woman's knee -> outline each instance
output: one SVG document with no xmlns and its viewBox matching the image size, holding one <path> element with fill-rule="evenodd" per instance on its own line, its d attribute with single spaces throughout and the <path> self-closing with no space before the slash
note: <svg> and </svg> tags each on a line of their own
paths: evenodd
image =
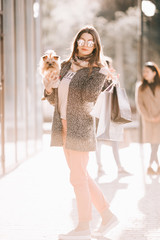
<svg viewBox="0 0 160 240">
<path fill-rule="evenodd" d="M 70 175 L 70 182 L 74 188 L 76 186 L 84 185 L 88 182 L 88 178 L 87 174 L 83 173 L 79 174 L 76 174 L 71 172 Z"/>
</svg>

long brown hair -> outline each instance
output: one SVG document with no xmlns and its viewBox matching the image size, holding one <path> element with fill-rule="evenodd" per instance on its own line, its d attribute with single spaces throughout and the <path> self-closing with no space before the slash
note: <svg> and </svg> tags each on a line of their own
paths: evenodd
<svg viewBox="0 0 160 240">
<path fill-rule="evenodd" d="M 154 78 L 154 83 L 153 81 L 152 86 L 153 92 L 154 92 L 157 85 L 159 85 L 160 87 L 160 70 L 156 63 L 149 61 L 150 62 L 146 62 L 144 65 L 144 67 L 150 68 L 153 72 L 156 72 L 156 74 Z M 142 80 L 141 90 L 143 91 L 149 84 L 147 80 L 143 77 Z"/>
<path fill-rule="evenodd" d="M 71 59 L 75 60 L 75 57 L 78 53 L 78 45 L 77 41 L 80 39 L 82 34 L 84 33 L 88 33 L 92 35 L 94 43 L 94 48 L 90 58 L 89 59 L 89 67 L 91 68 L 96 65 L 97 66 L 101 67 L 105 65 L 106 65 L 104 59 L 102 51 L 101 43 L 99 35 L 95 28 L 92 26 L 87 26 L 80 29 L 80 30 L 77 34 L 74 40 L 73 44 L 73 48 L 71 56 L 68 61 L 72 60 Z"/>
</svg>

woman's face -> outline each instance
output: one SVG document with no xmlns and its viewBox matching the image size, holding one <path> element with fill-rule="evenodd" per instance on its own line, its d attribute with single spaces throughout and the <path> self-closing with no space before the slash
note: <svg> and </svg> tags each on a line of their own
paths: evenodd
<svg viewBox="0 0 160 240">
<path fill-rule="evenodd" d="M 154 78 L 156 74 L 156 72 L 154 71 L 152 71 L 152 69 L 148 67 L 144 67 L 143 72 L 143 76 L 145 80 L 149 83 L 153 83 L 154 82 Z"/>
<path fill-rule="evenodd" d="M 94 44 L 92 35 L 88 33 L 83 33 L 78 41 L 77 40 L 78 48 L 77 46 L 78 52 L 78 56 L 83 57 L 88 55 L 91 54 L 94 49 Z"/>
</svg>

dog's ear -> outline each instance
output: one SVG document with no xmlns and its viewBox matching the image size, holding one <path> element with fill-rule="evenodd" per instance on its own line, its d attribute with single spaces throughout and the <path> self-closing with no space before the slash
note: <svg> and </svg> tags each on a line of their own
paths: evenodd
<svg viewBox="0 0 160 240">
<path fill-rule="evenodd" d="M 46 55 L 45 55 L 41 57 L 43 58 L 41 59 L 45 60 L 49 57 Z"/>
<path fill-rule="evenodd" d="M 56 59 L 56 62 L 59 58 L 59 56 L 54 56 L 55 57 L 53 57 L 55 61 Z"/>
</svg>

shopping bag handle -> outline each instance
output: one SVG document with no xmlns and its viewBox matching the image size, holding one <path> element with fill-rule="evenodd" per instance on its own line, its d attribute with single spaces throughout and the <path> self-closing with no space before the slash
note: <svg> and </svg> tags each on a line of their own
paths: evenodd
<svg viewBox="0 0 160 240">
<path fill-rule="evenodd" d="M 115 86 L 120 87 L 120 85 L 119 81 L 111 81 L 113 82 L 102 91 L 105 92 L 103 91 L 113 92 L 113 89 Z"/>
</svg>

